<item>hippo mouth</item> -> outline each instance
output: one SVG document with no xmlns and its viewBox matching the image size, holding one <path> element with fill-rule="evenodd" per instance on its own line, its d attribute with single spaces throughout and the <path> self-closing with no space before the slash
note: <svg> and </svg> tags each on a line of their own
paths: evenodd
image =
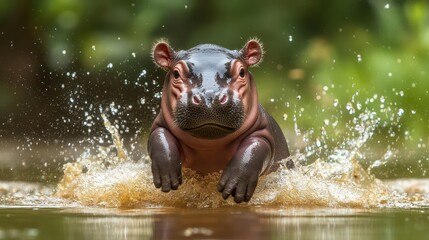
<svg viewBox="0 0 429 240">
<path fill-rule="evenodd" d="M 219 102 L 215 102 L 210 108 L 204 104 L 203 105 L 189 104 L 182 104 L 183 101 L 179 101 L 174 112 L 174 120 L 177 127 L 194 137 L 202 139 L 216 139 L 223 138 L 241 128 L 245 118 L 244 108 L 240 101 L 231 101 L 222 106 Z"/>
<path fill-rule="evenodd" d="M 192 136 L 200 138 L 210 139 L 214 139 L 224 137 L 229 134 L 234 132 L 237 129 L 235 128 L 223 125 L 216 123 L 206 123 L 192 128 L 188 128 L 182 129 L 190 133 Z"/>
</svg>

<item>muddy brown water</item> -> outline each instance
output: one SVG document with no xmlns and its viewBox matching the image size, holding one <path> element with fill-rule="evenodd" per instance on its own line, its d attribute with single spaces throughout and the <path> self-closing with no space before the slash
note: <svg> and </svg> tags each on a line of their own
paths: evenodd
<svg viewBox="0 0 429 240">
<path fill-rule="evenodd" d="M 94 184 L 94 189 L 81 189 L 73 187 L 74 191 L 84 191 L 73 197 L 67 197 L 58 194 L 60 186 L 25 182 L 0 182 L 0 239 L 429 239 L 429 179 L 398 179 L 378 183 L 390 190 L 388 198 L 379 196 L 378 201 L 371 202 L 366 198 L 359 198 L 360 203 L 346 197 L 323 195 L 325 190 L 321 189 L 320 199 L 313 198 L 311 189 L 299 197 L 293 196 L 286 198 L 287 193 L 280 191 L 269 197 L 264 196 L 264 189 L 258 189 L 253 200 L 246 204 L 235 204 L 232 200 L 224 201 L 209 190 L 205 194 L 183 195 L 189 186 L 197 193 L 200 185 L 187 179 L 184 184 L 191 185 L 181 187 L 185 190 L 166 194 L 150 186 L 145 191 L 136 189 L 136 193 L 152 195 L 135 199 L 129 196 L 120 196 L 130 190 L 120 190 L 122 184 L 112 182 L 109 187 Z M 322 182 L 332 189 L 332 194 L 352 194 L 348 188 L 337 189 L 336 183 Z M 115 188 L 116 195 L 109 192 L 108 188 Z M 100 197 L 107 194 L 110 201 Z M 128 176 L 120 181 L 129 181 Z M 211 184 L 203 183 L 208 189 Z M 298 202 L 307 197 L 307 201 Z M 89 196 L 94 198 L 89 202 Z M 294 186 L 290 190 L 300 187 Z"/>
<path fill-rule="evenodd" d="M 212 209 L 195 209 L 173 208 L 139 209 L 128 210 L 93 208 L 47 208 L 16 206 L 1 206 L 0 211 L 0 239 L 429 239 L 429 208 L 409 209 L 388 209 L 308 208 L 227 207 Z"/>
</svg>

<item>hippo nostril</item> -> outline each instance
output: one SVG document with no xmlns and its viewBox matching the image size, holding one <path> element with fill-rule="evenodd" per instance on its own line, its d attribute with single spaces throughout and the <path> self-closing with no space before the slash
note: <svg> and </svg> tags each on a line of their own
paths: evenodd
<svg viewBox="0 0 429 240">
<path fill-rule="evenodd" d="M 223 94 L 219 97 L 220 103 L 221 104 L 223 105 L 226 104 L 228 100 L 228 96 L 224 94 Z"/>
<path fill-rule="evenodd" d="M 198 105 L 199 105 L 201 101 L 201 97 L 197 95 L 194 95 L 192 99 L 193 104 Z"/>
</svg>

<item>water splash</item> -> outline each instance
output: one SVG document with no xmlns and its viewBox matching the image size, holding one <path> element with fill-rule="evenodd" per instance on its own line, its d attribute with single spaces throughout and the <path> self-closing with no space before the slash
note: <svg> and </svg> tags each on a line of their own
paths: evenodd
<svg viewBox="0 0 429 240">
<path fill-rule="evenodd" d="M 337 113 L 323 118 L 320 129 L 315 128 L 305 129 L 300 123 L 300 119 L 305 117 L 306 109 L 296 106 L 291 118 L 297 138 L 302 138 L 305 146 L 291 157 L 298 166 L 292 172 L 285 167 L 286 159 L 277 171 L 259 179 L 258 185 L 252 200 L 243 206 L 261 206 L 287 208 L 291 206 L 310 207 L 346 207 L 369 208 L 392 207 L 428 207 L 429 195 L 428 183 L 424 181 L 380 181 L 372 174 L 373 170 L 388 163 L 395 157 L 395 149 L 392 145 L 385 146 L 384 154 L 364 168 L 362 161 L 367 160 L 366 150 L 378 129 L 382 128 L 394 135 L 400 127 L 400 118 L 409 112 L 388 102 L 383 96 L 374 95 L 361 101 L 357 91 L 344 106 L 339 99 L 332 99 L 331 106 Z M 65 164 L 63 179 L 55 186 L 43 186 L 36 184 L 12 184 L 0 185 L 0 199 L 3 204 L 34 206 L 35 205 L 71 207 L 76 206 L 89 206 L 123 208 L 168 207 L 184 207 L 211 208 L 236 205 L 230 197 L 226 202 L 216 190 L 220 173 L 201 176 L 188 169 L 183 169 L 183 183 L 177 191 L 164 193 L 154 187 L 149 158 L 143 154 L 134 154 L 144 148 L 138 140 L 141 136 L 141 128 L 137 132 L 129 144 L 124 144 L 121 134 L 127 129 L 126 122 L 116 120 L 112 123 L 108 117 L 124 117 L 123 112 L 131 109 L 112 103 L 105 108 L 85 104 L 83 122 L 91 136 L 87 141 L 91 144 L 75 161 Z M 90 130 L 101 122 L 108 134 L 100 136 Z M 84 101 L 74 96 L 72 107 Z M 396 129 L 389 129 L 392 124 Z"/>
<path fill-rule="evenodd" d="M 86 154 L 81 157 L 78 162 L 67 164 L 64 169 L 64 179 L 58 184 L 56 196 L 77 201 L 83 205 L 126 208 L 137 207 L 152 207 L 156 206 L 171 207 L 217 207 L 235 205 L 231 198 L 225 202 L 216 190 L 217 182 L 221 173 L 216 173 L 206 176 L 201 176 L 188 169 L 183 170 L 184 181 L 179 190 L 164 194 L 153 186 L 148 159 L 143 159 L 137 163 L 130 161 L 119 162 L 115 165 L 106 165 L 99 161 L 99 157 L 93 158 Z M 362 169 L 356 162 L 347 169 L 341 164 L 334 164 L 318 161 L 310 165 L 298 167 L 294 172 L 289 170 L 284 166 L 276 172 L 261 178 L 250 205 L 260 205 L 277 207 L 298 206 L 361 207 L 376 207 L 390 196 L 386 186 Z"/>
<path fill-rule="evenodd" d="M 429 198 L 427 192 L 419 192 L 418 201 L 405 201 L 411 197 L 416 198 L 414 193 L 408 193 L 404 190 L 395 189 L 379 180 L 370 174 L 370 170 L 382 164 L 376 162 L 367 170 L 362 167 L 359 162 L 361 148 L 372 136 L 376 128 L 381 121 L 374 112 L 369 110 L 361 113 L 351 121 L 352 127 L 349 137 L 328 155 L 326 159 L 319 158 L 311 164 L 302 165 L 308 157 L 319 152 L 315 148 L 322 145 L 321 141 L 310 142 L 304 152 L 296 154 L 291 157 L 298 165 L 293 171 L 286 169 L 284 161 L 279 170 L 266 176 L 260 178 L 258 185 L 253 198 L 247 205 L 255 206 L 259 205 L 275 207 L 303 206 L 310 207 L 390 207 L 408 203 L 407 207 L 427 205 Z M 134 162 L 128 155 L 118 132 L 105 115 L 102 115 L 105 127 L 109 130 L 114 143 L 106 147 L 98 147 L 96 153 L 86 151 L 73 163 L 69 163 L 64 166 L 64 176 L 58 185 L 55 196 L 78 202 L 83 205 L 109 207 L 129 208 L 142 207 L 218 207 L 236 205 L 230 197 L 226 202 L 216 190 L 217 183 L 220 177 L 220 173 L 215 173 L 205 176 L 201 176 L 188 169 L 183 169 L 183 183 L 178 190 L 167 193 L 163 193 L 153 186 L 150 161 L 146 155 Z M 383 163 L 389 160 L 392 152 L 388 151 L 383 157 Z"/>
</svg>

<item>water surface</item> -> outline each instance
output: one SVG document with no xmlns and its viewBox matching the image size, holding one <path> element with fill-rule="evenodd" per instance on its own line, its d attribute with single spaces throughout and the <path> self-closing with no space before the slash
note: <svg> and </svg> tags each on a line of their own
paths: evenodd
<svg viewBox="0 0 429 240">
<path fill-rule="evenodd" d="M 280 209 L 276 208 L 254 207 L 229 207 L 213 209 L 193 209 L 171 208 L 119 210 L 115 209 L 83 208 L 41 208 L 35 207 L 27 208 L 7 207 L 3 206 L 0 210 L 0 239 L 196 239 L 344 239 L 429 239 L 429 209 L 383 209 L 373 210 L 367 209 L 297 208 L 293 207 Z"/>
</svg>

